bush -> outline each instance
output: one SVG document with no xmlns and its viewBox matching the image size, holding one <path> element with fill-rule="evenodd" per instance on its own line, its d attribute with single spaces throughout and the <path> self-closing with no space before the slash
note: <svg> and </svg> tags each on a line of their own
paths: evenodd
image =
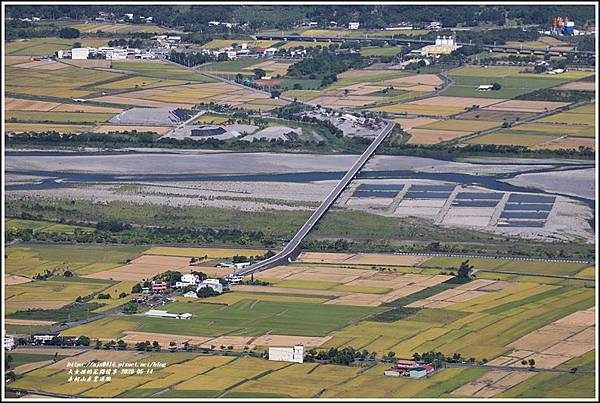
<svg viewBox="0 0 600 403">
<path fill-rule="evenodd" d="M 77 38 L 80 36 L 80 31 L 74 28 L 67 27 L 60 30 L 58 34 L 60 38 L 68 39 L 72 39 Z"/>
</svg>

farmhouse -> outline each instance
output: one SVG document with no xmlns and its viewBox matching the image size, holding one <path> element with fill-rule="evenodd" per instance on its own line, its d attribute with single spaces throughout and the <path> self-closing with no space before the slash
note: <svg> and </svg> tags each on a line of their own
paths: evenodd
<svg viewBox="0 0 600 403">
<path fill-rule="evenodd" d="M 197 293 L 194 291 L 189 291 L 182 295 L 186 298 L 198 298 Z"/>
<path fill-rule="evenodd" d="M 492 91 L 493 89 L 493 85 L 489 84 L 485 84 L 487 85 L 479 85 L 478 87 L 478 91 Z"/>
<path fill-rule="evenodd" d="M 409 373 L 411 378 L 415 378 L 417 379 L 426 377 L 433 372 L 433 367 L 429 365 L 425 365 L 412 369 Z"/>
<path fill-rule="evenodd" d="M 176 282 L 175 287 L 176 288 L 181 288 L 186 287 L 197 284 L 199 280 L 199 276 L 192 274 L 186 274 L 182 275 L 181 280 Z"/>
<path fill-rule="evenodd" d="M 282 361 L 299 363 L 303 363 L 304 355 L 304 346 L 300 344 L 292 347 L 269 347 L 269 361 Z"/>
<path fill-rule="evenodd" d="M 153 281 L 152 284 L 152 292 L 157 293 L 162 293 L 167 291 L 167 283 L 165 282 L 159 282 Z"/>
<path fill-rule="evenodd" d="M 351 22 L 348 24 L 348 28 L 351 30 L 358 30 L 360 26 L 360 23 L 358 22 Z"/>
<path fill-rule="evenodd" d="M 197 290 L 198 291 L 202 289 L 207 287 L 212 289 L 216 292 L 221 293 L 223 292 L 223 286 L 218 279 L 205 279 L 198 285 Z"/>
<path fill-rule="evenodd" d="M 5 336 L 4 337 L 4 349 L 7 350 L 11 350 L 14 348 L 15 344 L 14 337 L 12 336 L 7 335 Z"/>
<path fill-rule="evenodd" d="M 189 320 L 194 316 L 190 313 L 180 313 L 182 314 L 168 313 L 167 311 L 157 310 L 153 310 L 153 309 L 144 313 L 145 316 L 153 317 L 158 318 L 163 318 L 180 319 Z"/>
<path fill-rule="evenodd" d="M 41 334 L 39 335 L 33 335 L 33 342 L 36 344 L 45 344 L 50 341 L 55 337 L 58 335 L 46 334 Z"/>
</svg>

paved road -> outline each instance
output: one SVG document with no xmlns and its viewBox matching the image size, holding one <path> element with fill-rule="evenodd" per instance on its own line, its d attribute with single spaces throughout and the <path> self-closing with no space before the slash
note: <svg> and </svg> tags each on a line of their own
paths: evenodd
<svg viewBox="0 0 600 403">
<path fill-rule="evenodd" d="M 238 271 L 238 275 L 246 275 L 261 271 L 282 264 L 287 264 L 299 254 L 299 245 L 304 238 L 335 201 L 373 154 L 378 147 L 392 130 L 395 124 L 393 121 L 387 121 L 385 126 L 374 140 L 335 187 L 321 204 L 284 248 L 284 249 L 272 257 L 259 262 Z"/>
<path fill-rule="evenodd" d="M 435 43 L 435 40 L 411 38 L 377 37 L 370 36 L 358 37 L 320 36 L 284 35 L 260 34 L 254 36 L 259 40 L 275 40 L 292 41 L 296 40 L 301 41 L 313 41 L 336 42 L 354 41 L 395 42 L 412 43 L 425 45 Z M 595 56 L 595 51 L 567 50 L 553 50 L 547 49 L 505 45 L 487 44 L 482 44 L 481 47 L 490 49 L 509 50 L 515 50 L 521 52 L 547 52 L 563 54 L 578 54 Z M 472 46 L 475 44 L 468 42 L 457 42 L 457 45 L 464 46 Z"/>
</svg>

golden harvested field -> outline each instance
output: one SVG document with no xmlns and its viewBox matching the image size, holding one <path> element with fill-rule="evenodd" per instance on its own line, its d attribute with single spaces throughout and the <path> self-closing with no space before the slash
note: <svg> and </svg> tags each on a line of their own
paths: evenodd
<svg viewBox="0 0 600 403">
<path fill-rule="evenodd" d="M 280 266 L 261 272 L 260 278 L 274 283 L 277 287 L 269 287 L 265 290 L 280 287 L 276 292 L 283 292 L 288 287 L 289 292 L 295 294 L 302 293 L 318 295 L 326 295 L 334 298 L 323 303 L 327 304 L 363 306 L 377 306 L 414 293 L 442 282 L 451 277 L 444 275 L 433 275 L 411 274 L 392 272 L 382 272 L 371 269 L 341 268 L 336 267 L 300 266 L 295 265 L 291 267 Z M 343 261 L 343 263 L 356 264 L 412 265 L 420 261 L 414 257 L 377 255 L 374 260 L 368 256 L 356 256 L 354 262 Z M 261 287 L 256 287 L 256 291 L 261 291 Z M 307 289 L 303 293 L 300 289 Z"/>
<path fill-rule="evenodd" d="M 76 60 L 68 59 L 61 59 L 61 63 L 68 65 L 84 68 L 110 68 L 111 64 L 111 60 L 99 59 Z"/>
<path fill-rule="evenodd" d="M 595 349 L 595 307 L 575 312 L 523 336 L 507 346 L 514 350 L 491 361 L 490 364 L 508 366 L 522 367 L 521 361 L 532 359 L 536 360 L 536 368 L 552 368 Z M 533 375 L 525 372 L 492 371 L 482 377 L 459 388 L 452 392 L 453 395 L 482 397 L 491 397 L 520 383 L 529 378 L 529 376 L 518 376 L 514 374 Z"/>
<path fill-rule="evenodd" d="M 67 65 L 51 60 L 39 60 L 35 61 L 31 61 L 26 63 L 12 65 L 14 67 L 30 69 L 29 68 L 35 69 L 50 70 L 55 70 L 62 69 L 68 67 Z"/>
<path fill-rule="evenodd" d="M 32 326 L 42 326 L 51 325 L 56 322 L 51 321 L 39 320 L 14 319 L 10 318 L 5 318 L 5 319 L 4 323 L 7 324 L 11 325 Z"/>
<path fill-rule="evenodd" d="M 84 295 L 88 295 L 103 290 L 108 284 L 101 282 L 97 283 L 75 282 L 53 280 L 39 281 L 7 286 L 4 295 L 6 307 L 21 310 L 32 308 L 50 309 L 59 308 L 72 302 L 79 296 Z"/>
<path fill-rule="evenodd" d="M 498 99 L 477 98 L 465 97 L 459 97 L 437 96 L 432 97 L 410 102 L 407 104 L 413 105 L 436 106 L 448 106 L 466 108 L 474 105 L 478 105 L 482 108 L 491 105 L 497 104 L 506 100 Z"/>
<path fill-rule="evenodd" d="M 574 137 L 568 136 L 564 136 L 559 138 L 545 142 L 537 144 L 533 149 L 548 149 L 552 150 L 561 149 L 579 149 L 579 147 L 588 147 L 595 151 L 595 138 Z"/>
<path fill-rule="evenodd" d="M 118 281 L 139 281 L 143 279 L 151 278 L 155 275 L 170 270 L 179 270 L 186 273 L 189 266 L 190 259 L 186 257 L 165 256 L 153 255 L 144 255 L 133 260 L 127 264 L 113 269 L 97 272 L 83 277 L 102 279 L 110 279 Z"/>
<path fill-rule="evenodd" d="M 435 119 L 429 118 L 425 118 L 422 117 L 418 118 L 397 118 L 393 120 L 400 125 L 402 129 L 407 130 L 417 127 L 425 126 L 440 121 Z"/>
<path fill-rule="evenodd" d="M 477 121 L 473 121 L 449 119 L 450 120 L 445 120 L 437 121 L 427 124 L 416 126 L 417 129 L 431 129 L 449 131 L 455 130 L 465 132 L 474 132 L 479 131 L 486 130 L 491 128 L 501 126 L 496 122 L 479 120 Z"/>
<path fill-rule="evenodd" d="M 434 87 L 430 90 L 435 90 L 435 87 L 442 85 L 444 82 L 438 75 L 432 74 L 419 74 L 415 75 L 400 77 L 383 81 L 383 83 L 395 86 L 403 87 L 403 84 L 421 85 L 430 87 Z"/>
<path fill-rule="evenodd" d="M 42 111 L 44 112 L 49 111 L 61 104 L 54 102 L 39 101 L 35 100 L 22 99 L 7 97 L 5 100 L 5 111 Z"/>
<path fill-rule="evenodd" d="M 153 108 L 171 107 L 176 106 L 182 108 L 192 108 L 195 104 L 187 103 L 182 103 L 164 102 L 141 99 L 130 97 L 126 95 L 113 95 L 109 96 L 103 96 L 93 99 L 96 101 L 133 106 L 146 107 L 155 107 Z"/>
<path fill-rule="evenodd" d="M 526 112 L 543 112 L 547 110 L 553 110 L 558 108 L 569 104 L 566 102 L 534 101 L 512 100 L 507 101 L 503 102 L 492 105 L 485 108 L 487 110 L 511 111 L 514 110 Z"/>
<path fill-rule="evenodd" d="M 574 81 L 576 82 L 572 82 L 560 85 L 555 89 L 566 90 L 590 91 L 595 91 L 596 87 L 596 83 L 595 82 L 583 81 Z"/>
<path fill-rule="evenodd" d="M 53 112 L 77 112 L 100 113 L 112 113 L 116 114 L 122 112 L 123 110 L 122 108 L 108 107 L 91 105 L 81 104 L 62 104 L 52 109 Z"/>
<path fill-rule="evenodd" d="M 553 135 L 533 134 L 529 135 L 525 134 L 512 133 L 509 131 L 501 131 L 471 139 L 466 143 L 475 144 L 487 144 L 510 145 L 530 146 L 534 146 L 554 140 L 559 136 L 557 135 Z"/>
<path fill-rule="evenodd" d="M 13 370 L 15 374 L 20 375 L 22 375 L 26 373 L 46 366 L 54 362 L 53 360 L 43 360 L 45 361 L 30 362 L 32 363 L 23 364 L 17 367 Z"/>
<path fill-rule="evenodd" d="M 26 277 L 15 275 L 5 275 L 5 284 L 11 286 L 9 285 L 14 285 L 26 283 L 33 281 L 31 279 Z"/>
<path fill-rule="evenodd" d="M 105 125 L 99 125 L 93 128 L 92 132 L 98 133 L 122 132 L 135 130 L 138 132 L 154 132 L 158 134 L 163 135 L 172 130 L 172 127 L 160 126 L 150 126 L 128 125 L 112 125 L 109 124 Z"/>
<path fill-rule="evenodd" d="M 248 67 L 242 69 L 250 71 L 258 68 L 270 73 L 269 76 L 275 76 L 279 75 L 283 76 L 287 74 L 288 68 L 294 63 L 287 63 L 276 61 L 267 61 Z"/>
<path fill-rule="evenodd" d="M 341 263 L 355 255 L 348 253 L 339 253 L 317 252 L 302 252 L 298 258 L 298 262 L 315 263 Z"/>
<path fill-rule="evenodd" d="M 62 125 L 52 124 L 20 123 L 11 123 L 7 122 L 5 125 L 5 131 L 8 132 L 18 133 L 31 131 L 32 132 L 55 131 L 61 133 L 78 133 L 92 130 L 94 126 L 80 125 Z"/>
<path fill-rule="evenodd" d="M 406 142 L 409 144 L 435 144 L 446 141 L 452 140 L 466 136 L 472 133 L 468 131 L 444 130 L 440 130 L 416 129 L 410 129 L 411 138 Z"/>
<path fill-rule="evenodd" d="M 565 125 L 574 124 L 592 126 L 594 126 L 595 122 L 595 116 L 592 114 L 574 113 L 566 112 L 562 112 L 557 114 L 548 116 L 537 121 L 540 122 L 544 122 L 561 124 Z"/>
<path fill-rule="evenodd" d="M 403 114 L 409 114 L 428 116 L 449 116 L 464 112 L 464 108 L 453 106 L 440 106 L 418 105 L 407 103 L 390 105 L 374 108 L 370 110 L 385 112 Z"/>
<path fill-rule="evenodd" d="M 153 247 L 144 252 L 148 255 L 182 256 L 187 257 L 205 257 L 218 259 L 219 258 L 230 258 L 236 255 L 251 256 L 262 255 L 267 252 L 267 249 L 247 249 L 241 248 L 237 249 L 233 248 L 190 248 L 168 247 Z"/>
</svg>

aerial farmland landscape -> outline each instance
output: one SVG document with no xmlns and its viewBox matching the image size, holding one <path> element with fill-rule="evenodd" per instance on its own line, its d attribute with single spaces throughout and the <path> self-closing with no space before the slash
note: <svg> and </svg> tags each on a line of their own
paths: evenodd
<svg viewBox="0 0 600 403">
<path fill-rule="evenodd" d="M 239 400 L 250 399 L 539 399 L 597 400 L 596 264 L 597 28 L 598 6 L 595 2 L 515 4 L 403 3 L 294 4 L 194 3 L 23 3 L 3 2 L 3 305 L 3 400 L 128 399 Z"/>
</svg>

